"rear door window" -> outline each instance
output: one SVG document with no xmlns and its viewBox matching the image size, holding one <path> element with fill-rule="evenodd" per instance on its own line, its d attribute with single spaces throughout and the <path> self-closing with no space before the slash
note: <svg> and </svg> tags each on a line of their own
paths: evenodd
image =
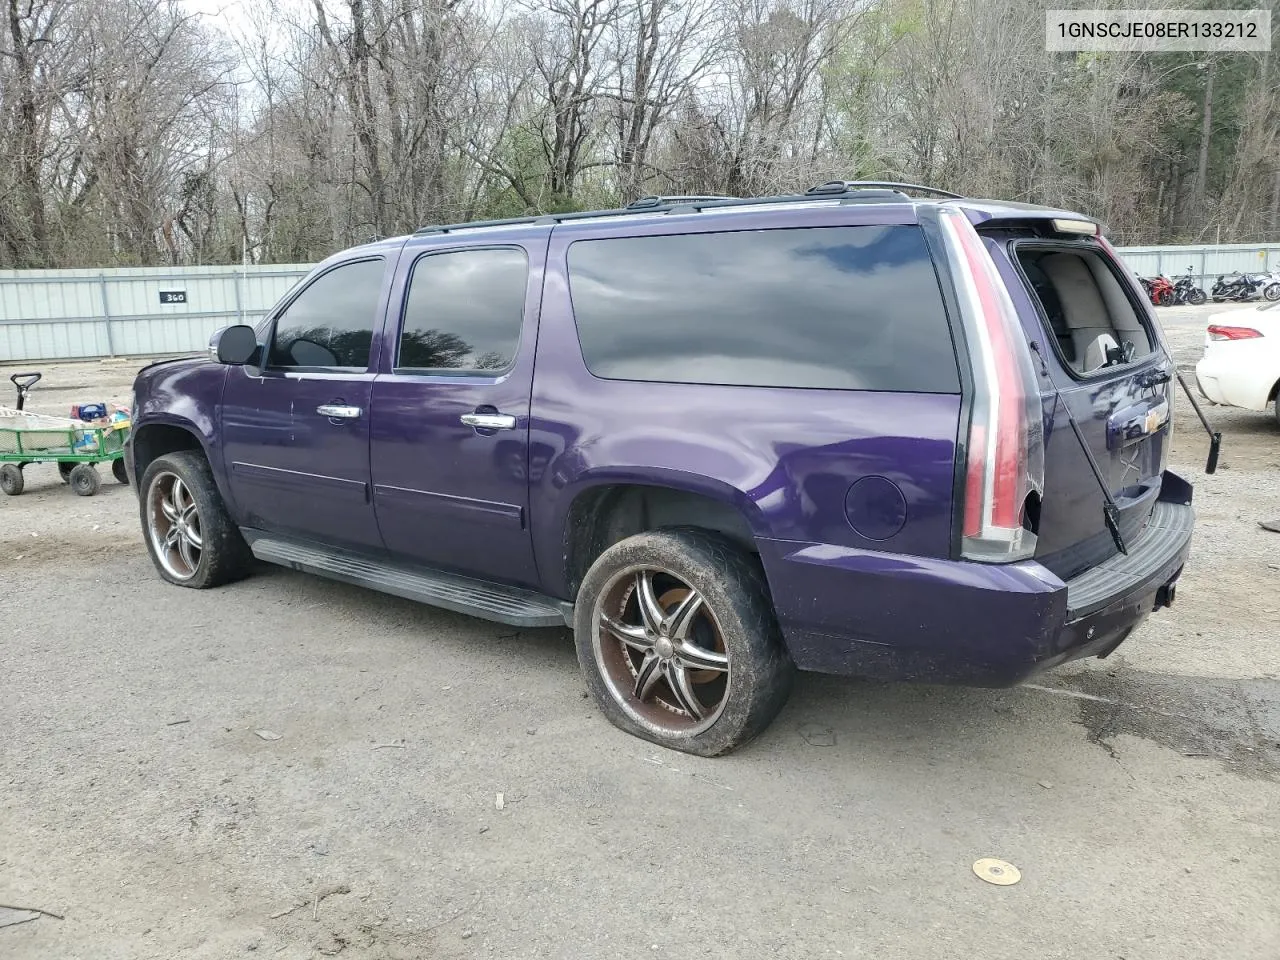
<svg viewBox="0 0 1280 960">
<path fill-rule="evenodd" d="M 1101 253 L 1073 248 L 1019 244 L 1015 247 L 1017 260 L 1032 291 L 1040 304 L 1061 360 L 1068 369 L 1078 375 L 1086 375 L 1147 357 L 1153 349 L 1150 334 L 1109 263 Z"/>
<path fill-rule="evenodd" d="M 520 340 L 529 269 L 525 250 L 518 248 L 484 248 L 425 255 L 415 264 L 404 309 L 403 325 L 395 369 L 465 373 L 497 374 L 512 366 Z"/>
<path fill-rule="evenodd" d="M 957 363 L 936 274 L 920 227 L 901 224 L 649 236 L 573 242 L 568 255 L 571 295 L 584 361 L 593 375 L 608 379 L 763 386 L 941 393 L 959 393 Z"/>
</svg>

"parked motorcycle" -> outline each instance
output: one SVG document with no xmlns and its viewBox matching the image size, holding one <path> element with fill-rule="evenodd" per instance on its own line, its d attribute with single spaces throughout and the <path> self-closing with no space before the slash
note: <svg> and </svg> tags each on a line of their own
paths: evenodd
<svg viewBox="0 0 1280 960">
<path fill-rule="evenodd" d="M 1262 296 L 1268 301 L 1275 301 L 1280 300 L 1280 263 L 1278 263 L 1269 274 L 1263 275 L 1263 279 Z"/>
<path fill-rule="evenodd" d="M 1153 305 L 1160 306 L 1168 306 L 1174 304 L 1175 286 L 1171 280 L 1162 274 L 1146 281 L 1148 295 Z"/>
<path fill-rule="evenodd" d="M 1173 291 L 1173 304 L 1177 305 L 1186 304 L 1199 305 L 1204 303 L 1207 298 L 1205 291 L 1195 285 L 1193 267 L 1189 266 L 1186 274 L 1175 283 Z"/>
<path fill-rule="evenodd" d="M 1230 301 L 1247 302 L 1258 298 L 1263 295 L 1263 290 L 1270 275 L 1253 275 L 1235 272 L 1216 277 L 1216 282 L 1210 293 L 1211 298 L 1216 302 Z"/>
</svg>

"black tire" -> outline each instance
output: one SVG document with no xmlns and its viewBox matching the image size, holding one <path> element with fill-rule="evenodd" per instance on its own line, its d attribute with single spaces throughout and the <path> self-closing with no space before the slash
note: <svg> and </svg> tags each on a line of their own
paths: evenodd
<svg viewBox="0 0 1280 960">
<path fill-rule="evenodd" d="M 22 494 L 25 484 L 23 472 L 19 466 L 11 463 L 7 463 L 0 467 L 0 491 L 9 496 L 16 496 Z"/>
<path fill-rule="evenodd" d="M 1165 290 L 1160 293 L 1158 300 L 1159 300 L 1158 305 L 1166 307 L 1172 305 L 1174 299 L 1172 291 Z"/>
<path fill-rule="evenodd" d="M 1207 298 L 1205 292 L 1199 288 L 1193 288 L 1188 294 L 1188 300 L 1193 305 L 1201 305 L 1205 303 Z"/>
<path fill-rule="evenodd" d="M 97 494 L 101 487 L 101 479 L 94 465 L 89 463 L 79 463 L 74 466 L 70 473 L 69 485 L 78 496 L 92 496 Z"/>
<path fill-rule="evenodd" d="M 59 462 L 57 465 L 60 478 L 62 483 L 66 484 L 70 482 L 71 473 L 76 465 L 74 462 Z"/>
<path fill-rule="evenodd" d="M 208 464 L 201 453 L 190 451 L 179 451 L 156 458 L 147 468 L 138 484 L 140 516 L 144 538 L 153 563 L 162 578 L 177 585 L 198 589 L 213 588 L 242 578 L 252 571 L 252 554 L 237 527 L 228 514 Z M 194 505 L 196 530 L 201 544 L 196 561 L 183 567 L 177 565 L 176 547 L 164 552 L 164 533 L 172 532 L 172 523 L 161 532 L 158 525 L 165 524 L 165 515 L 155 499 L 163 499 L 165 483 L 173 491 L 172 478 L 177 478 L 189 496 L 182 503 Z M 153 506 L 157 520 L 152 523 Z"/>
<path fill-rule="evenodd" d="M 112 461 L 111 469 L 113 477 L 122 485 L 128 485 L 129 480 L 123 457 Z"/>
<path fill-rule="evenodd" d="M 589 689 L 605 716 L 622 730 L 665 747 L 707 757 L 724 754 L 751 740 L 767 727 L 786 703 L 795 673 L 773 611 L 763 570 L 757 557 L 721 535 L 695 528 L 673 528 L 640 533 L 612 546 L 598 558 L 585 576 L 577 597 L 574 626 L 577 654 Z M 684 690 L 719 685 L 720 696 L 713 708 L 693 694 L 702 717 L 671 704 L 681 702 L 674 679 L 668 682 L 667 668 L 683 658 L 668 641 L 661 651 L 654 638 L 666 633 L 645 633 L 652 645 L 648 652 L 638 652 L 600 624 L 606 611 L 623 625 L 644 633 L 645 627 L 626 623 L 627 611 L 639 608 L 640 580 L 650 570 L 650 597 L 657 599 L 666 622 L 682 604 L 679 599 L 665 603 L 658 596 L 659 584 L 683 584 L 685 598 L 695 592 L 701 596 L 694 627 L 684 626 L 695 650 L 718 657 L 725 666 L 711 669 L 688 667 Z M 647 673 L 658 675 L 649 695 L 638 698 L 639 678 L 650 658 L 661 661 Z M 712 636 L 713 645 L 693 639 L 695 627 Z M 681 649 L 690 650 L 689 641 L 681 639 Z"/>
<path fill-rule="evenodd" d="M 1265 286 L 1262 291 L 1264 299 L 1270 302 L 1274 302 L 1280 299 L 1280 282 L 1274 282 Z"/>
</svg>

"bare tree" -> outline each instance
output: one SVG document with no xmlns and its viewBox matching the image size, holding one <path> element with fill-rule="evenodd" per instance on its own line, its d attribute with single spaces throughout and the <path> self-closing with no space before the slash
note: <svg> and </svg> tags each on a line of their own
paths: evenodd
<svg viewBox="0 0 1280 960">
<path fill-rule="evenodd" d="M 4 167 L 0 181 L 0 234 L 7 259 L 16 264 L 35 266 L 53 265 L 54 259 L 47 208 L 50 185 L 45 163 L 52 157 L 56 108 L 64 90 L 76 84 L 75 64 L 66 55 L 66 46 L 78 33 L 69 0 L 8 0 L 3 39 L 0 44 L 0 134 L 4 140 Z"/>
<path fill-rule="evenodd" d="M 612 90 L 600 95 L 612 101 L 611 110 L 616 128 L 617 188 L 623 199 L 633 199 L 642 193 L 646 182 L 663 172 L 650 166 L 650 153 L 660 128 L 680 103 L 694 96 L 699 83 L 722 57 L 724 49 L 719 8 L 707 0 L 625 0 L 611 26 L 611 41 L 617 65 L 612 72 Z"/>
<path fill-rule="evenodd" d="M 313 260 L 337 247 L 434 222 L 619 204 L 646 193 L 760 193 L 793 191 L 832 177 L 906 179 L 965 192 L 1073 207 L 1098 216 L 1124 241 L 1274 239 L 1280 222 L 1280 80 L 1270 53 L 1203 60 L 1181 55 L 1045 53 L 1038 0 L 760 0 L 527 0 L 508 8 L 468 0 L 319 0 L 284 10 L 253 4 L 230 38 L 225 23 L 194 15 L 183 0 L 4 0 L 0 39 L 0 266 Z"/>
<path fill-rule="evenodd" d="M 562 200 L 572 200 L 578 176 L 584 167 L 583 153 L 594 130 L 595 109 L 612 65 L 599 53 L 607 33 L 620 17 L 619 0 L 549 0 L 541 15 L 529 21 L 532 62 L 543 87 L 547 111 L 541 129 L 543 152 L 548 168 L 548 184 L 552 197 Z"/>
</svg>

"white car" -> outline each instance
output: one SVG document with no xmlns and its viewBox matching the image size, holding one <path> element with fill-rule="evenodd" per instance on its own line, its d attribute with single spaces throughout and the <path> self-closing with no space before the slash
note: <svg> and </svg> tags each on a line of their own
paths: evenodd
<svg viewBox="0 0 1280 960">
<path fill-rule="evenodd" d="M 1196 366 L 1197 384 L 1201 393 L 1215 403 L 1262 411 L 1275 401 L 1280 384 L 1280 302 L 1271 302 L 1252 308 L 1210 315 L 1203 356 Z M 1276 418 L 1280 423 L 1280 404 L 1276 404 Z"/>
</svg>

